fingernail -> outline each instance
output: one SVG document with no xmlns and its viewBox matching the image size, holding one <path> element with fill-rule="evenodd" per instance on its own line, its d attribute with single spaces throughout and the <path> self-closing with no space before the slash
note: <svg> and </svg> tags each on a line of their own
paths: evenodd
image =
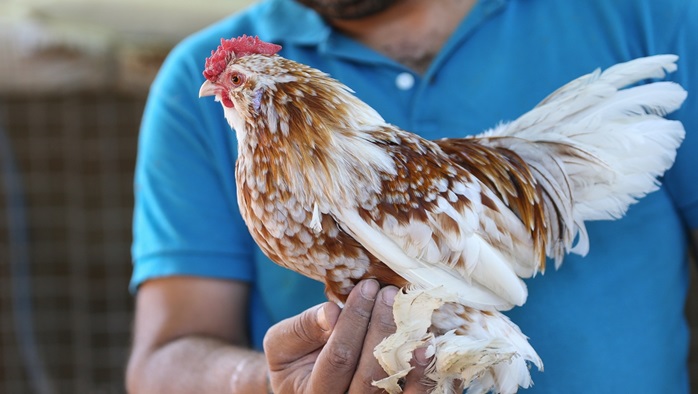
<svg viewBox="0 0 698 394">
<path fill-rule="evenodd" d="M 384 303 L 389 306 L 391 306 L 394 304 L 394 300 L 398 290 L 394 287 L 389 287 L 385 289 L 384 289 L 382 294 L 382 298 Z"/>
<path fill-rule="evenodd" d="M 360 288 L 361 294 L 364 299 L 374 301 L 379 288 L 379 284 L 374 280 L 367 280 L 362 283 Z"/>
<path fill-rule="evenodd" d="M 331 327 L 328 321 L 327 316 L 325 309 L 325 305 L 323 305 L 318 308 L 317 312 L 317 322 L 319 327 L 324 331 L 328 331 L 332 328 Z"/>
<path fill-rule="evenodd" d="M 415 363 L 421 366 L 427 366 L 429 363 L 429 359 L 426 355 L 426 348 L 419 348 L 414 351 L 414 357 Z"/>
</svg>

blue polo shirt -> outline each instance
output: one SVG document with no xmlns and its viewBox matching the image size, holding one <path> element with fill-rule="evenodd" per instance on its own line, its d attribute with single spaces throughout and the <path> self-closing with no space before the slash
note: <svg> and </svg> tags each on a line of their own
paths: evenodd
<svg viewBox="0 0 698 394">
<path fill-rule="evenodd" d="M 683 109 L 671 116 L 682 119 L 688 132 L 674 168 L 664 177 L 664 186 L 633 207 L 622 221 L 589 223 L 591 250 L 587 257 L 569 256 L 559 271 L 551 270 L 528 281 L 530 295 L 527 304 L 508 313 L 530 339 L 544 361 L 545 373 L 533 371 L 533 393 L 688 393 L 687 367 L 688 331 L 683 311 L 688 284 L 686 229 L 698 229 L 698 134 L 697 72 L 698 2 L 691 0 L 587 0 L 479 0 L 423 76 L 329 28 L 316 14 L 288 0 L 271 0 L 227 18 L 181 42 L 166 60 L 152 88 L 143 118 L 135 180 L 135 199 L 132 291 L 148 279 L 171 275 L 192 275 L 250 282 L 250 331 L 257 349 L 268 326 L 324 300 L 323 285 L 272 264 L 255 246 L 237 210 L 234 169 L 237 150 L 235 136 L 223 118 L 221 106 L 212 100 L 197 98 L 204 61 L 222 37 L 253 35 L 283 45 L 282 55 L 326 71 L 352 88 L 390 122 L 428 138 L 452 137 L 478 133 L 502 121 L 517 118 L 559 86 L 593 69 L 651 54 L 675 53 L 680 56 L 678 72 L 671 76 L 690 92 Z"/>
</svg>

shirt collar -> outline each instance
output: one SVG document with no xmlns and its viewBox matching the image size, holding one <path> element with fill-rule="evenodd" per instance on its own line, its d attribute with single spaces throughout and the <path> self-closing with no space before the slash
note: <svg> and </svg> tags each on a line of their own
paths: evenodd
<svg viewBox="0 0 698 394">
<path fill-rule="evenodd" d="M 263 35 L 269 40 L 284 45 L 317 46 L 318 52 L 363 62 L 372 63 L 386 63 L 401 67 L 398 63 L 364 46 L 332 28 L 317 13 L 293 0 L 271 0 L 265 14 L 260 16 L 273 23 L 266 24 L 267 28 Z M 441 59 L 447 56 L 448 52 L 472 34 L 481 24 L 504 8 L 510 0 L 478 0 L 468 15 L 445 46 L 435 60 L 434 65 L 438 65 Z M 291 19 L 294 23 L 287 23 Z"/>
<path fill-rule="evenodd" d="M 268 23 L 264 24 L 265 28 L 264 35 L 270 41 L 282 44 L 290 45 L 313 46 L 319 45 L 327 39 L 332 29 L 317 13 L 293 0 L 270 0 L 266 9 L 260 17 L 265 19 Z M 294 21 L 289 24 L 289 20 Z"/>
<path fill-rule="evenodd" d="M 448 58 L 451 53 L 459 47 L 481 27 L 485 23 L 493 17 L 503 11 L 508 4 L 510 0 L 478 0 L 475 4 L 466 17 L 460 24 L 435 58 L 426 73 L 425 77 L 432 75 L 439 69 L 444 60 Z"/>
</svg>

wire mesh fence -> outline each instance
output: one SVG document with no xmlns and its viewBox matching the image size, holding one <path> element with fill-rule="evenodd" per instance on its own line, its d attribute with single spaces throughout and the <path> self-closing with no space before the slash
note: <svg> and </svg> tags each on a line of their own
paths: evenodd
<svg viewBox="0 0 698 394">
<path fill-rule="evenodd" d="M 5 178 L 14 175 L 15 182 L 5 182 L 1 192 L 0 255 L 0 393 L 48 392 L 53 393 L 123 393 L 123 372 L 129 344 L 132 303 L 127 284 L 131 270 L 129 250 L 132 201 L 132 173 L 136 150 L 137 130 L 144 102 L 141 96 L 69 94 L 49 97 L 0 98 L 0 122 L 8 138 L 6 142 L 15 158 L 16 168 L 5 172 Z M 24 230 L 6 207 L 18 198 L 25 208 Z M 39 362 L 31 367 L 31 355 L 26 354 L 27 341 L 32 335 L 26 328 L 32 328 Z M 23 233 L 26 238 L 25 259 L 17 250 L 21 238 L 16 232 Z M 27 274 L 28 281 L 22 282 L 21 277 Z M 35 372 L 43 367 L 45 375 Z M 22 208 L 14 205 L 15 212 Z"/>
</svg>

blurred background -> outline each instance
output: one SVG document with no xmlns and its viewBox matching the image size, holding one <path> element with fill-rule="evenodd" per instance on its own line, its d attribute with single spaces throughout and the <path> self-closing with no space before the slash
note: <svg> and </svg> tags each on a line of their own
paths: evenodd
<svg viewBox="0 0 698 394">
<path fill-rule="evenodd" d="M 0 0 L 0 393 L 123 393 L 124 364 L 128 353 L 133 298 L 126 290 L 131 271 L 130 257 L 132 194 L 132 174 L 136 152 L 138 128 L 148 88 L 166 53 L 184 36 L 247 5 L 252 0 L 207 0 L 204 5 L 195 1 L 133 0 Z"/>
<path fill-rule="evenodd" d="M 132 173 L 136 154 L 138 127 L 149 85 L 167 52 L 184 36 L 247 5 L 252 0 L 207 0 L 204 4 L 191 1 L 133 0 L 0 0 L 0 393 L 123 393 L 123 372 L 128 353 L 133 298 L 126 290 L 131 271 L 130 257 L 132 194 Z M 698 327 L 698 302 L 691 299 L 687 308 L 693 327 Z M 693 376 L 698 376 L 698 350 L 694 345 L 690 366 Z"/>
</svg>

